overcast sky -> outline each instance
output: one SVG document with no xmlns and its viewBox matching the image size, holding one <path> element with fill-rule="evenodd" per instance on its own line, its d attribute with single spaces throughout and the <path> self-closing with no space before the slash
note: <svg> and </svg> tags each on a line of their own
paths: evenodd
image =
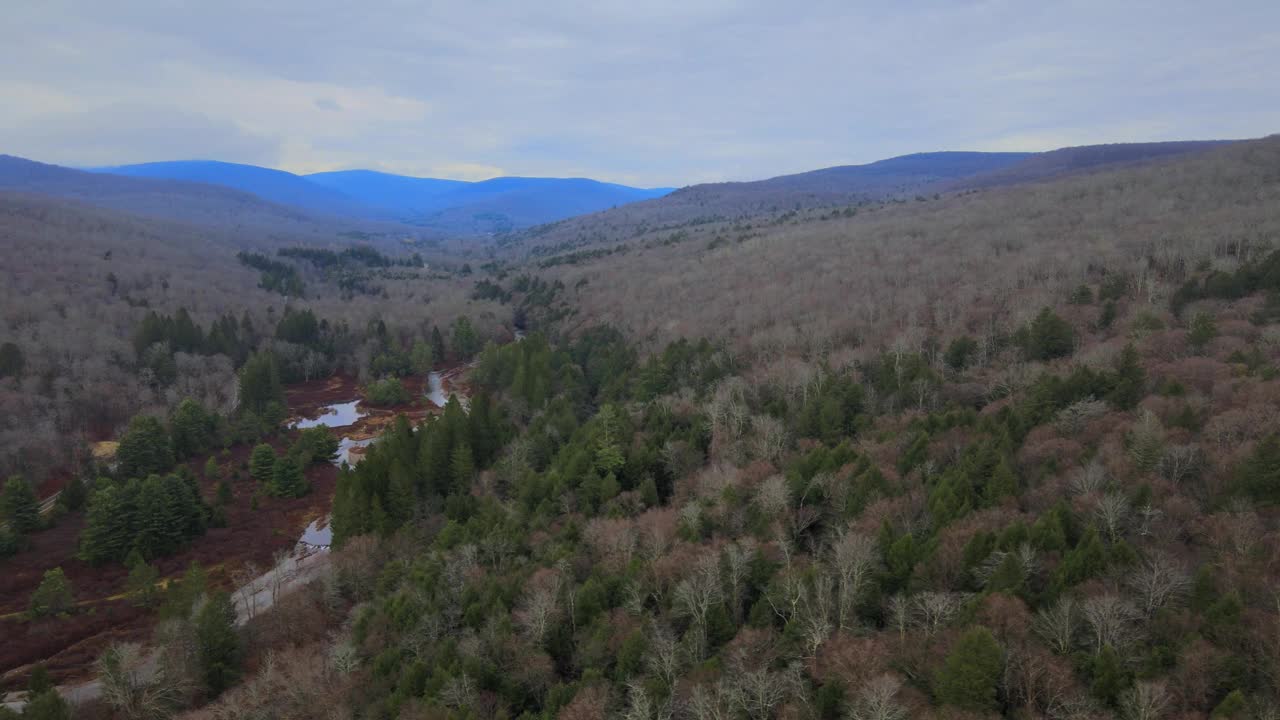
<svg viewBox="0 0 1280 720">
<path fill-rule="evenodd" d="M 927 150 L 1035 150 L 1102 142 L 1253 137 L 1280 132 L 1280 1 L 919 2 L 655 0 L 472 0 L 461 2 L 286 0 L 167 1 L 8 2 L 0 28 L 0 152 L 79 166 L 199 158 L 262 164 L 301 173 L 361 167 L 424 176 L 478 179 L 500 175 L 581 176 L 651 186 L 764 177 Z"/>
</svg>

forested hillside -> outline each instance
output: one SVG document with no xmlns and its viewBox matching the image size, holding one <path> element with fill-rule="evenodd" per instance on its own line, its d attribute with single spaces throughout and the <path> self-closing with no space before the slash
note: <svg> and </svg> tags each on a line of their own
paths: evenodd
<svg viewBox="0 0 1280 720">
<path fill-rule="evenodd" d="M 790 220 L 797 214 L 814 212 L 847 214 L 888 203 L 935 198 L 940 194 L 979 188 L 1004 186 L 1152 163 L 1209 150 L 1224 142 L 1135 143 L 1065 148 L 1043 153 L 955 152 L 918 153 L 860 165 L 840 166 L 749 182 L 708 183 L 683 188 L 664 197 L 532 228 L 502 241 L 509 251 L 541 257 L 608 243 L 650 240 L 689 235 Z"/>
<path fill-rule="evenodd" d="M 333 471 L 332 545 L 305 591 L 282 594 L 267 611 L 236 622 L 239 605 L 191 570 L 163 590 L 150 643 L 110 645 L 96 667 L 104 692 L 81 711 L 91 717 L 295 718 L 818 719 L 991 718 L 1272 720 L 1280 703 L 1280 573 L 1273 550 L 1280 524 L 1280 140 L 1271 137 L 1133 165 L 997 187 L 775 212 L 671 228 L 620 226 L 617 237 L 545 252 L 511 243 L 447 266 L 358 247 L 243 254 L 236 287 L 277 310 L 251 312 L 249 322 L 175 309 L 139 309 L 119 352 L 141 378 L 185 354 L 239 367 L 236 401 L 212 424 L 234 458 L 236 497 L 287 498 L 307 491 L 299 467 L 327 467 L 328 440 L 279 430 L 280 387 L 300 374 L 355 370 L 393 407 L 404 383 L 446 355 L 458 389 L 438 411 L 392 420 L 358 463 Z M 96 483 L 89 510 L 104 563 L 124 562 L 131 529 L 161 529 L 133 542 L 143 559 L 196 540 L 217 501 L 147 450 L 199 436 L 204 416 L 188 406 L 163 423 L 135 420 L 124 434 L 119 465 Z M 28 607 L 51 627 L 78 619 L 59 569 L 50 568 Z M 5 495 L 6 520 L 20 533 L 39 533 L 30 495 L 18 482 Z M 127 503 L 158 495 L 151 522 L 107 520 L 115 492 Z M 25 352 L 16 355 L 22 384 L 38 382 Z M 243 347 L 227 341 L 251 325 L 254 340 Z M 367 281 L 386 285 L 383 294 L 352 290 Z M 54 705 L 58 696 L 35 686 L 32 697 Z"/>
<path fill-rule="evenodd" d="M 235 371 L 250 351 L 271 347 L 290 359 L 288 377 L 302 379 L 341 369 L 367 379 L 376 344 L 366 331 L 383 319 L 398 345 L 467 315 L 487 334 L 505 333 L 511 312 L 482 300 L 471 300 L 468 260 L 429 242 L 407 246 L 372 237 L 386 252 L 364 244 L 366 236 L 331 227 L 321 236 L 156 220 L 33 195 L 0 193 L 0 231 L 9 260 L 0 265 L 0 346 L 4 347 L 0 386 L 6 411 L 0 419 L 0 476 L 20 472 L 36 483 L 79 464 L 88 441 L 108 440 L 137 412 L 165 414 L 187 396 L 225 413 L 235 406 Z M 320 316 L 329 336 L 319 354 L 277 329 L 291 309 L 307 308 Z M 155 314 L 185 323 L 192 331 L 185 340 L 144 331 L 144 320 Z M 213 340 L 219 325 L 239 331 L 232 345 Z"/>
<path fill-rule="evenodd" d="M 194 717 L 310 717 L 319 706 L 331 717 L 720 718 L 1271 718 L 1280 684 L 1274 557 L 1280 351 L 1275 139 L 1213 150 L 1153 168 L 1130 168 L 1037 184 L 842 210 L 804 212 L 703 238 L 631 246 L 571 263 L 489 264 L 468 279 L 479 296 L 540 332 L 484 350 L 466 376 L 470 402 L 452 401 L 424 423 L 394 422 L 357 466 L 339 471 L 333 506 L 334 551 L 324 579 L 236 632 L 235 683 L 211 677 L 198 657 L 188 673 L 133 681 L 150 693 L 180 682 Z M 137 716 L 110 699 L 99 710 Z"/>
</svg>

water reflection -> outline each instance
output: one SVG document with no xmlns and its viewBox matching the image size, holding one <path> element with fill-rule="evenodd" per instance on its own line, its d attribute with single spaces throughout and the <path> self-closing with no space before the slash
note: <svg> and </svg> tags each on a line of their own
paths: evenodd
<svg viewBox="0 0 1280 720">
<path fill-rule="evenodd" d="M 359 399 L 353 401 L 325 406 L 323 413 L 314 419 L 303 419 L 294 424 L 295 429 L 304 429 L 323 426 L 333 428 L 344 427 L 354 425 L 365 414 L 358 410 Z"/>
<path fill-rule="evenodd" d="M 448 397 L 443 388 L 443 379 L 441 373 L 432 371 L 428 377 L 428 389 L 425 396 L 435 405 L 442 408 L 447 404 Z"/>
<path fill-rule="evenodd" d="M 332 544 L 332 529 L 329 523 L 329 519 L 326 515 L 326 517 L 314 520 L 307 526 L 299 540 L 300 543 L 312 546 L 327 547 Z"/>
</svg>

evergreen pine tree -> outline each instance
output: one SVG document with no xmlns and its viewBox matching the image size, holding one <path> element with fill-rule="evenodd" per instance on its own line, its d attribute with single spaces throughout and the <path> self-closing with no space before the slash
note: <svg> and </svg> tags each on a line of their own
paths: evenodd
<svg viewBox="0 0 1280 720">
<path fill-rule="evenodd" d="M 279 497 L 300 497 L 306 493 L 308 489 L 302 469 L 294 458 L 286 453 L 275 461 L 269 489 L 272 495 Z"/>
<path fill-rule="evenodd" d="M 196 653 L 204 682 L 209 694 L 216 696 L 233 684 L 240 675 L 242 649 L 240 639 L 235 628 L 236 613 L 230 597 L 226 592 L 216 591 L 209 595 L 197 614 L 195 621 Z"/>
<path fill-rule="evenodd" d="M 269 444 L 263 443 L 258 445 L 253 449 L 250 460 L 250 476 L 261 483 L 267 483 L 271 481 L 276 460 L 275 452 Z"/>
<path fill-rule="evenodd" d="M 143 415 L 133 417 L 127 430 L 121 439 L 117 452 L 120 474 L 126 478 L 145 477 L 149 475 L 166 472 L 172 468 L 175 463 L 171 438 L 158 418 Z"/>
<path fill-rule="evenodd" d="M 284 393 L 277 361 L 273 353 L 261 352 L 250 357 L 241 370 L 239 376 L 239 401 L 240 407 L 256 414 L 263 415 L 271 403 L 284 403 Z"/>
<path fill-rule="evenodd" d="M 389 481 L 387 493 L 387 509 L 390 516 L 398 523 L 402 523 L 412 516 L 416 503 L 412 476 L 398 458 L 392 464 L 389 474 Z"/>
<path fill-rule="evenodd" d="M 1138 352 L 1132 343 L 1128 343 L 1122 350 L 1117 360 L 1115 370 L 1115 377 L 1112 389 L 1107 398 L 1116 408 L 1124 410 L 1133 409 L 1145 394 L 1146 373 L 1140 363 Z"/>
<path fill-rule="evenodd" d="M 410 356 L 411 367 L 413 372 L 417 375 L 425 376 L 431 372 L 433 365 L 433 355 L 431 346 L 426 341 L 419 337 L 414 342 Z"/>
<path fill-rule="evenodd" d="M 935 690 L 940 701 L 958 708 L 978 712 L 988 712 L 996 709 L 997 688 L 1003 668 L 1003 652 L 996 640 L 986 628 L 978 626 L 966 631 L 955 644 L 935 678 Z"/>
<path fill-rule="evenodd" d="M 39 586 L 30 598 L 29 611 L 33 617 L 44 617 L 57 615 L 70 610 L 74 602 L 72 588 L 61 567 L 56 567 L 45 572 Z"/>
<path fill-rule="evenodd" d="M 446 355 L 446 350 L 444 340 L 438 326 L 433 326 L 431 333 L 431 349 L 432 357 L 435 362 L 444 362 Z"/>
<path fill-rule="evenodd" d="M 123 559 L 134 545 L 134 509 L 125 487 L 108 482 L 100 484 L 90 498 L 86 515 L 86 524 L 80 539 L 80 557 L 91 564 L 99 564 L 106 561 Z"/>
<path fill-rule="evenodd" d="M 1101 701 L 1112 706 L 1116 705 L 1121 693 L 1129 684 L 1128 674 L 1123 667 L 1121 657 L 1110 645 L 1106 645 L 1093 661 L 1091 667 L 1092 682 L 1090 688 L 1093 695 Z"/>
<path fill-rule="evenodd" d="M 185 459 L 207 451 L 213 444 L 216 428 L 216 418 L 195 400 L 188 398 L 182 401 L 174 411 L 171 421 L 171 432 L 174 454 L 179 459 Z"/>
<path fill-rule="evenodd" d="M 76 511 L 82 509 L 87 501 L 88 497 L 88 489 L 85 482 L 81 479 L 79 475 L 73 475 L 58 497 L 58 502 L 62 505 L 69 511 Z"/>
<path fill-rule="evenodd" d="M 1049 360 L 1070 355 L 1074 347 L 1074 330 L 1067 322 L 1057 315 L 1050 308 L 1044 307 L 1028 327 L 1026 333 L 1025 351 L 1030 360 Z"/>
<path fill-rule="evenodd" d="M 131 602 L 140 607 L 151 607 L 159 600 L 159 590 L 156 585 L 159 576 L 157 568 L 144 560 L 139 553 L 135 559 L 131 553 L 131 562 L 126 562 L 130 569 L 126 582 L 126 591 L 131 597 Z"/>
<path fill-rule="evenodd" d="M 465 492 L 470 486 L 475 474 L 475 466 L 470 447 L 468 443 L 464 441 L 456 444 L 451 455 L 450 464 L 450 471 L 451 487 L 454 492 Z"/>
<path fill-rule="evenodd" d="M 1016 496 L 1018 492 L 1018 481 L 1006 458 L 1002 458 L 997 464 L 984 489 L 984 499 L 987 505 L 994 505 L 999 503 L 1002 498 Z"/>
<path fill-rule="evenodd" d="M 3 492 L 0 496 L 0 519 L 9 524 L 12 531 L 19 534 L 27 534 L 40 528 L 39 503 L 29 483 L 19 476 L 13 476 L 5 484 Z"/>
</svg>

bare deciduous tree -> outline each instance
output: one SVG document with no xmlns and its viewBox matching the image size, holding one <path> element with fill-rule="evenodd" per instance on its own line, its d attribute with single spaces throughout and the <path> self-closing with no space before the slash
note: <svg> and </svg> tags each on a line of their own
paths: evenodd
<svg viewBox="0 0 1280 720">
<path fill-rule="evenodd" d="M 732 615 L 736 623 L 741 623 L 743 614 L 743 605 L 746 589 L 746 581 L 751 571 L 751 563 L 756 555 L 755 542 L 750 537 L 738 542 L 732 543 L 724 549 L 726 593 L 731 606 Z"/>
<path fill-rule="evenodd" d="M 1165 685 L 1159 682 L 1139 681 L 1132 688 L 1125 692 L 1121 699 L 1121 710 L 1125 720 L 1158 720 L 1164 716 L 1171 704 L 1171 699 Z"/>
<path fill-rule="evenodd" d="M 1081 605 L 1082 615 L 1089 630 L 1091 643 L 1094 653 L 1100 652 L 1107 645 L 1117 649 L 1125 648 L 1133 639 L 1135 632 L 1134 624 L 1139 617 L 1137 610 L 1126 600 L 1113 594 L 1104 594 L 1087 598 Z"/>
<path fill-rule="evenodd" d="M 1036 613 L 1032 625 L 1033 630 L 1040 635 L 1054 652 L 1061 655 L 1066 655 L 1074 649 L 1080 620 L 1080 611 L 1078 602 L 1070 595 L 1064 595 L 1052 606 L 1042 609 Z"/>
<path fill-rule="evenodd" d="M 901 687 L 901 681 L 894 676 L 886 674 L 875 677 L 864 684 L 851 704 L 849 712 L 849 720 L 906 720 L 908 710 L 897 701 L 897 695 Z"/>
<path fill-rule="evenodd" d="M 1123 535 L 1130 512 L 1129 500 L 1122 493 L 1108 493 L 1099 498 L 1094 508 L 1094 515 L 1102 529 L 1113 543 Z"/>
<path fill-rule="evenodd" d="M 1137 595 L 1142 609 L 1148 617 L 1158 610 L 1180 599 L 1190 589 L 1190 577 L 1186 570 L 1177 562 L 1165 554 L 1155 554 L 1144 561 L 1140 567 L 1130 575 L 1129 585 Z"/>
<path fill-rule="evenodd" d="M 673 596 L 674 603 L 678 611 L 692 620 L 692 655 L 700 661 L 705 653 L 708 614 L 713 606 L 723 600 L 718 564 L 714 556 L 704 556 L 696 564 L 691 573 L 677 584 Z"/>
<path fill-rule="evenodd" d="M 856 623 L 856 608 L 867 588 L 879 561 L 878 547 L 874 540 L 867 536 L 852 532 L 843 532 L 832 545 L 831 554 L 832 562 L 837 579 L 837 626 L 841 629 L 852 629 Z"/>
</svg>

